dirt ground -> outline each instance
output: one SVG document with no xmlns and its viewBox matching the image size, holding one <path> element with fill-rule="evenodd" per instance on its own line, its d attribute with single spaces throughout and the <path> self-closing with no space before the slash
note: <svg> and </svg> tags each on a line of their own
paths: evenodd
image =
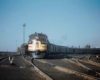
<svg viewBox="0 0 100 80">
<path fill-rule="evenodd" d="M 20 56 L 15 56 L 13 61 L 13 65 L 12 63 L 11 65 L 8 59 L 2 63 L 1 62 L 0 69 L 0 80 L 44 80 L 44 78 L 35 70 L 33 66 L 28 63 Z"/>
</svg>

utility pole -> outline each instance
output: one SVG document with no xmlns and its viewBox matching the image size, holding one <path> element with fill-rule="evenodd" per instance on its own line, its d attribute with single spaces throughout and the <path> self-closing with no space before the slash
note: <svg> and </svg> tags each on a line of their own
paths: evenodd
<svg viewBox="0 0 100 80">
<path fill-rule="evenodd" d="M 17 49 L 17 39 L 16 41 L 16 51 Z"/>
<path fill-rule="evenodd" d="M 26 24 L 24 22 L 23 27 L 23 45 L 25 42 L 25 28 Z"/>
<path fill-rule="evenodd" d="M 93 45 L 92 43 L 92 47 L 93 49 Z"/>
</svg>

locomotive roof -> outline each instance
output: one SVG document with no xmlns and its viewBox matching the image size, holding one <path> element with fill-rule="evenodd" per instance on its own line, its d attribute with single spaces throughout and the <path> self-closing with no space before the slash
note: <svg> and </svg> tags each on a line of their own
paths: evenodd
<svg viewBox="0 0 100 80">
<path fill-rule="evenodd" d="M 47 37 L 47 35 L 42 33 L 36 33 L 36 32 L 32 34 L 28 37 L 38 36 L 41 37 L 39 36 L 46 37 Z"/>
<path fill-rule="evenodd" d="M 50 43 L 50 45 L 61 47 L 67 47 L 67 46 L 55 45 L 57 44 Z"/>
</svg>

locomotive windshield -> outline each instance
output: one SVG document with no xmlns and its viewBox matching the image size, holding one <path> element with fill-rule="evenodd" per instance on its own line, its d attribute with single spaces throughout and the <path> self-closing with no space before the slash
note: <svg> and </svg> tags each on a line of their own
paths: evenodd
<svg viewBox="0 0 100 80">
<path fill-rule="evenodd" d="M 35 39 L 42 42 L 46 42 L 46 39 L 44 38 L 38 38 L 40 39 Z"/>
<path fill-rule="evenodd" d="M 40 38 L 40 40 L 46 42 L 46 39 L 44 38 Z"/>
</svg>

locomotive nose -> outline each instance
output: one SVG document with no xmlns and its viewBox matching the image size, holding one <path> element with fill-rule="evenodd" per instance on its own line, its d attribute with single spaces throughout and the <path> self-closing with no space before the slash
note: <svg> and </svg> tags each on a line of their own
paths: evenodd
<svg viewBox="0 0 100 80">
<path fill-rule="evenodd" d="M 35 43 L 38 44 L 38 42 Z"/>
<path fill-rule="evenodd" d="M 39 44 L 40 43 L 36 42 L 36 47 L 39 48 Z"/>
</svg>

